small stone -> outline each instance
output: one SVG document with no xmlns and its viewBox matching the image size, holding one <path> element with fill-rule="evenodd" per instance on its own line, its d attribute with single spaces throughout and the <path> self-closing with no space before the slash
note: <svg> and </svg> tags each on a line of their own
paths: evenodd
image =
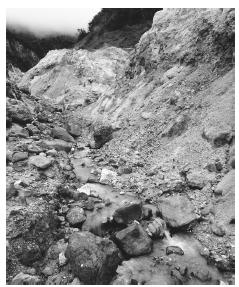
<svg viewBox="0 0 239 287">
<path fill-rule="evenodd" d="M 64 266 L 67 262 L 67 258 L 65 256 L 64 252 L 61 252 L 59 255 L 59 266 Z"/>
<path fill-rule="evenodd" d="M 56 156 L 57 155 L 57 151 L 55 149 L 51 149 L 51 150 L 46 151 L 46 154 L 49 156 Z"/>
<path fill-rule="evenodd" d="M 221 237 L 225 235 L 226 234 L 225 229 L 224 227 L 216 223 L 214 223 L 211 227 L 212 232 L 216 235 Z"/>
<path fill-rule="evenodd" d="M 71 208 L 68 212 L 66 217 L 70 225 L 70 226 L 75 227 L 81 227 L 83 223 L 86 219 L 85 215 L 84 214 L 84 210 L 82 208 L 78 207 Z"/>
<path fill-rule="evenodd" d="M 165 221 L 160 218 L 155 218 L 153 222 L 149 224 L 147 229 L 146 230 L 146 231 L 150 237 L 155 238 L 163 238 L 165 234 L 166 229 L 166 225 Z"/>
<path fill-rule="evenodd" d="M 105 168 L 103 168 L 101 173 L 100 182 L 100 183 L 105 184 L 113 185 L 114 184 L 117 182 L 117 173 L 113 171 L 109 170 Z"/>
<path fill-rule="evenodd" d="M 184 252 L 180 247 L 176 246 L 168 246 L 166 249 L 166 255 L 175 254 L 180 255 L 180 256 L 184 255 Z"/>
</svg>

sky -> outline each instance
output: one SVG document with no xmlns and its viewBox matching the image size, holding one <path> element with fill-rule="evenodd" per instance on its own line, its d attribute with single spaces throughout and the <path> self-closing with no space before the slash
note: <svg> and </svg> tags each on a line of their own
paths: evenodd
<svg viewBox="0 0 239 287">
<path fill-rule="evenodd" d="M 36 34 L 42 35 L 47 34 L 54 32 L 64 32 L 68 34 L 76 34 L 78 28 L 82 28 L 87 29 L 89 23 L 92 19 L 100 10 L 99 8 L 36 8 L 8 8 L 7 10 L 6 17 L 7 25 L 15 26 L 16 28 L 21 26 L 25 27 Z"/>
</svg>

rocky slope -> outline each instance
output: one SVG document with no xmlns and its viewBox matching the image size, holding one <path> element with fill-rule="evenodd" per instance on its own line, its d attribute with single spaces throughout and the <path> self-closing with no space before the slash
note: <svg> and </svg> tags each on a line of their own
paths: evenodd
<svg viewBox="0 0 239 287">
<path fill-rule="evenodd" d="M 8 80 L 7 91 L 7 231 L 8 240 L 7 281 L 17 284 L 103 284 L 221 284 L 234 282 L 235 256 L 235 205 L 234 96 L 234 9 L 166 9 L 155 14 L 152 27 L 141 38 L 135 48 L 130 50 L 113 47 L 101 48 L 92 52 L 84 50 L 52 50 L 34 67 L 22 76 L 18 85 Z"/>
</svg>

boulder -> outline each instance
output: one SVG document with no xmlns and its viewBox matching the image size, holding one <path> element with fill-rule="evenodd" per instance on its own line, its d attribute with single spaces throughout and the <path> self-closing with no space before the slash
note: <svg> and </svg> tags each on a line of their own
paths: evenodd
<svg viewBox="0 0 239 287">
<path fill-rule="evenodd" d="M 194 208 L 189 199 L 185 196 L 178 195 L 174 195 L 164 199 L 159 200 L 158 208 L 160 216 L 164 219 L 166 223 L 169 227 L 177 229 L 181 228 L 185 228 L 190 224 L 197 220 L 198 218 L 196 214 L 195 213 Z"/>
<path fill-rule="evenodd" d="M 104 184 L 113 185 L 116 183 L 117 179 L 117 173 L 113 171 L 109 170 L 105 168 L 103 168 L 101 173 L 100 182 L 100 183 Z"/>
<path fill-rule="evenodd" d="M 26 127 L 29 132 L 29 133 L 31 136 L 34 135 L 38 134 L 41 132 L 39 130 L 35 125 L 31 124 L 27 124 Z"/>
<path fill-rule="evenodd" d="M 214 180 L 215 178 L 214 174 L 211 174 L 205 171 L 197 170 L 195 170 L 187 174 L 187 182 L 188 186 L 192 189 L 202 189 L 210 180 Z"/>
<path fill-rule="evenodd" d="M 131 257 L 133 256 L 137 256 L 150 253 L 152 249 L 152 241 L 147 234 L 140 224 L 136 223 L 120 231 L 115 234 L 115 238 L 116 242 L 119 247 L 126 255 Z"/>
<path fill-rule="evenodd" d="M 52 136 L 55 138 L 63 140 L 67 142 L 74 142 L 74 139 L 64 128 L 60 127 L 54 127 L 52 130 Z"/>
<path fill-rule="evenodd" d="M 39 285 L 43 283 L 40 277 L 34 275 L 24 274 L 23 272 L 19 272 L 13 279 L 12 278 L 11 285 Z"/>
<path fill-rule="evenodd" d="M 84 210 L 82 208 L 78 207 L 74 207 L 69 210 L 66 216 L 67 220 L 72 227 L 80 228 L 85 220 L 86 220 L 86 215 L 85 217 Z"/>
<path fill-rule="evenodd" d="M 186 115 L 180 115 L 171 123 L 167 126 L 165 130 L 162 134 L 163 138 L 165 136 L 169 137 L 176 136 L 180 136 L 187 128 L 189 120 L 189 117 Z"/>
<path fill-rule="evenodd" d="M 26 152 L 17 152 L 15 153 L 14 153 L 12 158 L 12 162 L 16 162 L 26 160 L 28 157 L 28 153 Z"/>
<path fill-rule="evenodd" d="M 113 138 L 112 136 L 113 130 L 111 126 L 105 125 L 101 125 L 94 128 L 94 130 L 93 135 L 95 143 L 95 148 L 98 149 L 102 147 L 102 146 Z"/>
<path fill-rule="evenodd" d="M 142 215 L 142 206 L 141 202 L 136 202 L 134 203 L 129 203 L 115 210 L 115 211 L 113 214 L 113 218 L 116 223 L 121 224 L 128 224 L 135 220 L 140 220 L 140 219 Z"/>
<path fill-rule="evenodd" d="M 121 260 L 119 256 L 119 250 L 116 246 L 111 240 L 99 237 L 91 233 L 86 231 L 87 232 L 76 232 L 71 235 L 69 239 L 69 243 L 65 253 L 66 258 L 68 259 L 72 269 L 74 275 L 79 278 L 82 283 L 86 284 L 109 284 L 116 271 L 117 267 Z"/>
<path fill-rule="evenodd" d="M 178 246 L 168 246 L 166 249 L 166 255 L 174 254 L 181 255 L 181 256 L 184 255 L 184 251 Z"/>
<path fill-rule="evenodd" d="M 32 122 L 33 118 L 32 114 L 28 108 L 27 108 L 26 104 L 21 101 L 19 101 L 15 100 L 17 101 L 13 104 L 7 105 L 7 113 L 11 118 L 13 122 L 21 124 L 24 124 Z"/>
<path fill-rule="evenodd" d="M 216 147 L 220 147 L 231 142 L 233 138 L 233 134 L 231 129 L 229 127 L 227 128 L 221 129 L 217 127 L 211 126 L 208 127 L 203 129 L 202 136 L 204 138 Z"/>
<path fill-rule="evenodd" d="M 20 126 L 21 125 L 14 124 L 11 128 L 8 135 L 11 136 L 26 138 L 30 137 L 29 136 L 29 135 L 28 131 Z"/>
<path fill-rule="evenodd" d="M 223 196 L 229 193 L 235 193 L 235 170 L 231 170 L 223 177 L 216 187 L 214 191 L 215 194 L 219 195 L 223 195 Z"/>
<path fill-rule="evenodd" d="M 52 159 L 41 155 L 36 155 L 38 156 L 34 156 L 30 157 L 29 162 L 30 164 L 35 166 L 40 169 L 45 169 L 49 167 L 52 163 Z"/>
</svg>

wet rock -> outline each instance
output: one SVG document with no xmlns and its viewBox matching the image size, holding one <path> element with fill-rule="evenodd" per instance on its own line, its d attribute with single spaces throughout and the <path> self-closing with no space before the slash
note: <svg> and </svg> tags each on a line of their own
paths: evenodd
<svg viewBox="0 0 239 287">
<path fill-rule="evenodd" d="M 111 240 L 99 237 L 89 232 L 74 232 L 70 237 L 68 246 L 65 254 L 68 259 L 72 269 L 74 275 L 78 277 L 84 284 L 109 284 L 109 283 L 114 275 L 118 265 L 120 262 L 119 251 L 115 244 Z"/>
<path fill-rule="evenodd" d="M 17 152 L 15 153 L 14 153 L 12 158 L 12 162 L 16 162 L 21 161 L 28 159 L 28 153 L 26 152 Z"/>
<path fill-rule="evenodd" d="M 166 137 L 178 136 L 182 134 L 187 128 L 189 120 L 189 117 L 186 115 L 180 115 L 171 123 L 170 123 L 166 129 L 162 134 L 163 137 L 168 136 Z"/>
<path fill-rule="evenodd" d="M 143 206 L 142 211 L 142 219 L 149 220 L 152 216 L 153 214 L 152 209 L 146 206 Z"/>
<path fill-rule="evenodd" d="M 205 128 L 202 133 L 202 137 L 204 138 L 211 143 L 216 147 L 220 147 L 226 144 L 230 144 L 233 138 L 233 134 L 231 130 L 229 129 L 219 130 L 221 129 L 212 126 L 208 126 L 210 127 Z"/>
<path fill-rule="evenodd" d="M 88 163 L 81 159 L 71 159 L 71 163 L 73 167 L 73 171 L 74 171 L 76 177 L 80 182 L 85 183 L 87 182 L 90 176 L 90 168 L 88 167 L 90 164 L 90 162 Z"/>
<path fill-rule="evenodd" d="M 70 224 L 70 226 L 78 228 L 80 228 L 85 220 L 86 220 L 86 218 L 84 214 L 84 210 L 82 208 L 78 207 L 73 207 L 75 208 L 70 209 L 67 214 L 66 216 L 67 220 Z"/>
<path fill-rule="evenodd" d="M 70 152 L 72 147 L 72 144 L 63 140 L 59 139 L 54 139 L 56 140 L 48 141 L 46 140 L 42 141 L 42 146 L 47 148 L 50 149 L 54 149 L 58 151 L 63 151 Z"/>
<path fill-rule="evenodd" d="M 22 272 L 21 272 L 15 276 L 12 280 L 11 285 L 39 285 L 43 283 L 40 277 L 27 274 L 25 274 Z"/>
<path fill-rule="evenodd" d="M 129 203 L 115 210 L 113 217 L 114 221 L 119 224 L 128 224 L 135 220 L 140 220 L 140 219 L 142 215 L 142 206 L 141 202 L 136 202 L 134 203 Z"/>
<path fill-rule="evenodd" d="M 49 167 L 52 163 L 52 159 L 41 155 L 36 155 L 38 156 L 34 156 L 30 157 L 29 162 L 30 164 L 35 166 L 40 169 L 45 169 Z"/>
<path fill-rule="evenodd" d="M 95 127 L 94 130 L 93 135 L 95 143 L 95 148 L 98 149 L 102 147 L 102 146 L 113 138 L 112 136 L 113 130 L 111 126 L 100 125 L 100 126 Z"/>
<path fill-rule="evenodd" d="M 146 230 L 146 231 L 150 237 L 155 238 L 163 238 L 165 234 L 166 226 L 166 225 L 165 221 L 160 218 L 155 218 L 153 222 L 149 224 Z"/>
<path fill-rule="evenodd" d="M 177 229 L 180 228 L 185 228 L 190 224 L 197 220 L 198 218 L 195 213 L 193 205 L 191 203 L 187 197 L 178 195 L 173 195 L 168 198 L 162 199 L 159 200 L 158 209 L 159 209 L 159 213 L 161 216 L 165 221 L 169 227 Z"/>
<path fill-rule="evenodd" d="M 124 253 L 128 256 L 137 256 L 150 253 L 152 249 L 152 241 L 144 230 L 140 224 L 136 223 L 120 231 L 115 234 L 115 239 L 119 248 L 123 250 Z"/>
<path fill-rule="evenodd" d="M 214 193 L 218 195 L 223 195 L 223 196 L 227 194 L 233 192 L 234 194 L 235 186 L 235 170 L 231 170 L 225 175 L 215 188 Z"/>
<path fill-rule="evenodd" d="M 60 127 L 54 127 L 52 130 L 52 136 L 55 138 L 63 140 L 67 142 L 74 142 L 74 139 L 64 128 Z"/>
<path fill-rule="evenodd" d="M 178 246 L 168 246 L 166 249 L 166 255 L 175 254 L 180 255 L 180 256 L 184 255 L 184 251 Z"/>
<path fill-rule="evenodd" d="M 117 173 L 113 171 L 109 170 L 105 168 L 103 168 L 101 173 L 100 182 L 100 183 L 105 184 L 114 185 L 117 181 Z"/>
</svg>

